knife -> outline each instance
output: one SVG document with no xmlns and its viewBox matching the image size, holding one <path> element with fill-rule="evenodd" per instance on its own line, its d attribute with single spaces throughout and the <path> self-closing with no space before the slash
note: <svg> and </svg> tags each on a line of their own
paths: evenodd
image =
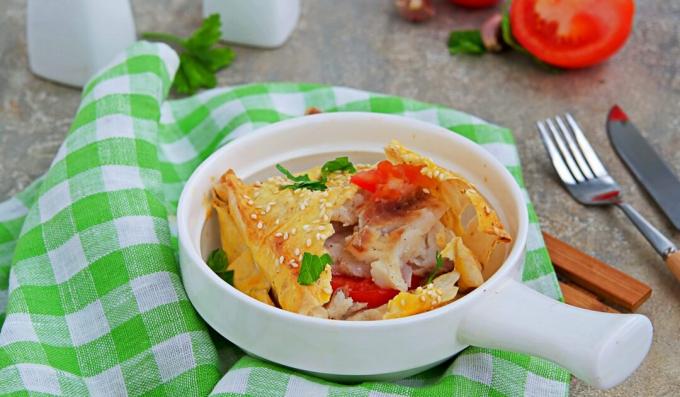
<svg viewBox="0 0 680 397">
<path fill-rule="evenodd" d="M 614 105 L 609 112 L 607 120 L 607 129 L 610 140 L 614 149 L 636 178 L 655 201 L 669 219 L 675 228 L 680 230 L 680 182 L 667 165 L 645 139 L 623 111 L 618 105 Z"/>
</svg>

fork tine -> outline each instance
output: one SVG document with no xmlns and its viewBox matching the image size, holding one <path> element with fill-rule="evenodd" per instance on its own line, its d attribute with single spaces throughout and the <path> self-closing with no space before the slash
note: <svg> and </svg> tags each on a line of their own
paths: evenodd
<svg viewBox="0 0 680 397">
<path fill-rule="evenodd" d="M 572 175 L 573 175 L 575 180 L 580 183 L 586 180 L 583 175 L 579 169 L 572 155 L 567 147 L 561 134 L 557 129 L 555 125 L 551 119 L 547 119 L 546 123 L 553 137 L 559 151 Z"/>
<path fill-rule="evenodd" d="M 565 114 L 566 119 L 574 134 L 576 141 L 595 176 L 601 177 L 608 176 L 608 172 L 591 146 L 577 123 L 570 113 Z"/>
<path fill-rule="evenodd" d="M 576 184 L 576 180 L 574 179 L 567 166 L 564 162 L 549 133 L 543 121 L 538 121 L 537 124 L 538 129 L 543 142 L 549 154 L 552 163 L 561 180 L 566 184 Z"/>
<path fill-rule="evenodd" d="M 555 119 L 556 123 L 565 139 L 568 146 L 580 170 L 586 179 L 593 179 L 594 176 L 580 149 L 577 145 L 573 137 L 572 132 L 568 129 L 563 120 L 560 116 L 556 116 Z"/>
</svg>

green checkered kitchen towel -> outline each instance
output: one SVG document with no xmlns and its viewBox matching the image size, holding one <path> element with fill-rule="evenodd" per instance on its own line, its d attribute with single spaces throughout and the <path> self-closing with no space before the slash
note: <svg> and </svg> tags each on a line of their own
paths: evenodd
<svg viewBox="0 0 680 397">
<path fill-rule="evenodd" d="M 325 112 L 354 111 L 393 113 L 437 124 L 476 141 L 500 159 L 522 184 L 518 157 L 510 131 L 444 107 L 341 87 L 293 83 L 254 84 L 210 90 L 186 99 L 166 101 L 168 89 L 178 65 L 178 56 L 166 45 L 141 42 L 132 46 L 86 86 L 70 131 L 46 174 L 22 193 L 0 204 L 0 395 L 157 395 L 348 396 L 404 396 L 499 395 L 562 396 L 568 393 L 569 373 L 552 363 L 534 357 L 471 346 L 449 362 L 418 375 L 392 383 L 369 382 L 353 385 L 332 383 L 244 355 L 239 349 L 208 328 L 189 303 L 179 277 L 174 229 L 176 204 L 183 185 L 197 165 L 218 147 L 263 125 L 302 115 L 308 107 L 317 107 Z M 561 297 L 541 236 L 536 216 L 530 205 L 531 231 L 524 273 L 525 283 L 554 298 Z"/>
</svg>

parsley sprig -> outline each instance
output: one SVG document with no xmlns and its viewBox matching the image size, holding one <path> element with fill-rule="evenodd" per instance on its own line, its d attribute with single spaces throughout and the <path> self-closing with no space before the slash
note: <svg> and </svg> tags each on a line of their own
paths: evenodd
<svg viewBox="0 0 680 397">
<path fill-rule="evenodd" d="M 435 267 L 424 284 L 425 285 L 427 285 L 431 283 L 437 274 L 441 269 L 443 265 L 444 261 L 442 256 L 441 256 L 440 252 L 437 251 L 435 256 L 436 262 Z"/>
<path fill-rule="evenodd" d="M 231 64 L 235 58 L 235 52 L 228 46 L 216 46 L 221 36 L 221 24 L 219 14 L 212 14 L 204 20 L 201 26 L 186 39 L 166 33 L 152 32 L 143 32 L 142 37 L 149 40 L 166 42 L 174 45 L 180 49 L 180 64 L 172 85 L 176 92 L 183 94 L 192 94 L 201 88 L 214 88 L 217 83 L 215 73 Z"/>
<path fill-rule="evenodd" d="M 306 252 L 304 252 L 297 281 L 301 285 L 311 285 L 319 279 L 321 274 L 327 265 L 332 263 L 332 259 L 329 254 L 324 254 L 319 256 Z"/>
<path fill-rule="evenodd" d="M 206 261 L 208 265 L 214 272 L 228 283 L 233 286 L 234 270 L 228 270 L 228 260 L 226 252 L 221 249 L 216 249 L 209 255 Z"/>
<path fill-rule="evenodd" d="M 290 190 L 303 189 L 323 191 L 327 189 L 327 185 L 326 184 L 328 175 L 334 172 L 344 172 L 355 173 L 356 171 L 354 165 L 350 162 L 348 157 L 344 156 L 325 162 L 321 168 L 321 175 L 318 181 L 311 180 L 308 174 L 303 174 L 296 176 L 280 164 L 276 164 L 276 168 L 294 184 L 282 185 L 280 189 L 292 189 Z"/>
<path fill-rule="evenodd" d="M 479 30 L 465 30 L 461 31 L 451 31 L 448 42 L 448 47 L 450 54 L 464 54 L 479 55 L 484 54 L 486 50 Z"/>
</svg>

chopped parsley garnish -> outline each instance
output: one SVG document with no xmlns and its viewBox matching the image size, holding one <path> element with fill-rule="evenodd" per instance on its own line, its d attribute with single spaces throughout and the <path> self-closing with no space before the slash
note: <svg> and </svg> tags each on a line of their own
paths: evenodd
<svg viewBox="0 0 680 397">
<path fill-rule="evenodd" d="M 436 254 L 435 259 L 436 257 L 436 262 L 435 267 L 424 284 L 425 285 L 427 285 L 431 283 L 436 275 L 441 269 L 443 265 L 444 261 L 440 253 L 437 250 Z"/>
<path fill-rule="evenodd" d="M 326 265 L 332 264 L 332 259 L 329 254 L 326 254 L 319 256 L 305 252 L 302 261 L 297 281 L 301 285 L 310 285 L 318 280 Z"/>
<path fill-rule="evenodd" d="M 303 174 L 296 176 L 280 164 L 276 164 L 276 168 L 293 183 L 286 185 L 282 185 L 280 189 L 289 189 L 293 190 L 300 189 L 323 191 L 327 189 L 326 183 L 328 175 L 334 172 L 345 172 L 354 173 L 356 170 L 352 163 L 349 161 L 348 157 L 339 157 L 324 164 L 321 169 L 321 177 L 318 181 L 311 180 L 308 174 Z"/>
<path fill-rule="evenodd" d="M 298 176 L 294 176 L 291 172 L 281 165 L 276 163 L 276 168 L 290 180 L 295 183 L 287 185 L 282 185 L 280 189 L 290 189 L 294 190 L 298 189 L 319 190 L 323 191 L 327 189 L 326 182 L 326 178 L 322 176 L 322 178 L 318 181 L 312 181 L 307 174 L 303 174 Z"/>
<path fill-rule="evenodd" d="M 207 258 L 206 262 L 211 269 L 219 276 L 228 283 L 233 286 L 234 270 L 228 270 L 228 261 L 227 254 L 223 250 L 218 248 L 211 253 Z"/>
<path fill-rule="evenodd" d="M 333 172 L 344 172 L 355 173 L 356 171 L 354 165 L 350 162 L 348 156 L 340 157 L 333 160 L 325 162 L 321 169 L 322 176 L 326 176 Z"/>
</svg>

